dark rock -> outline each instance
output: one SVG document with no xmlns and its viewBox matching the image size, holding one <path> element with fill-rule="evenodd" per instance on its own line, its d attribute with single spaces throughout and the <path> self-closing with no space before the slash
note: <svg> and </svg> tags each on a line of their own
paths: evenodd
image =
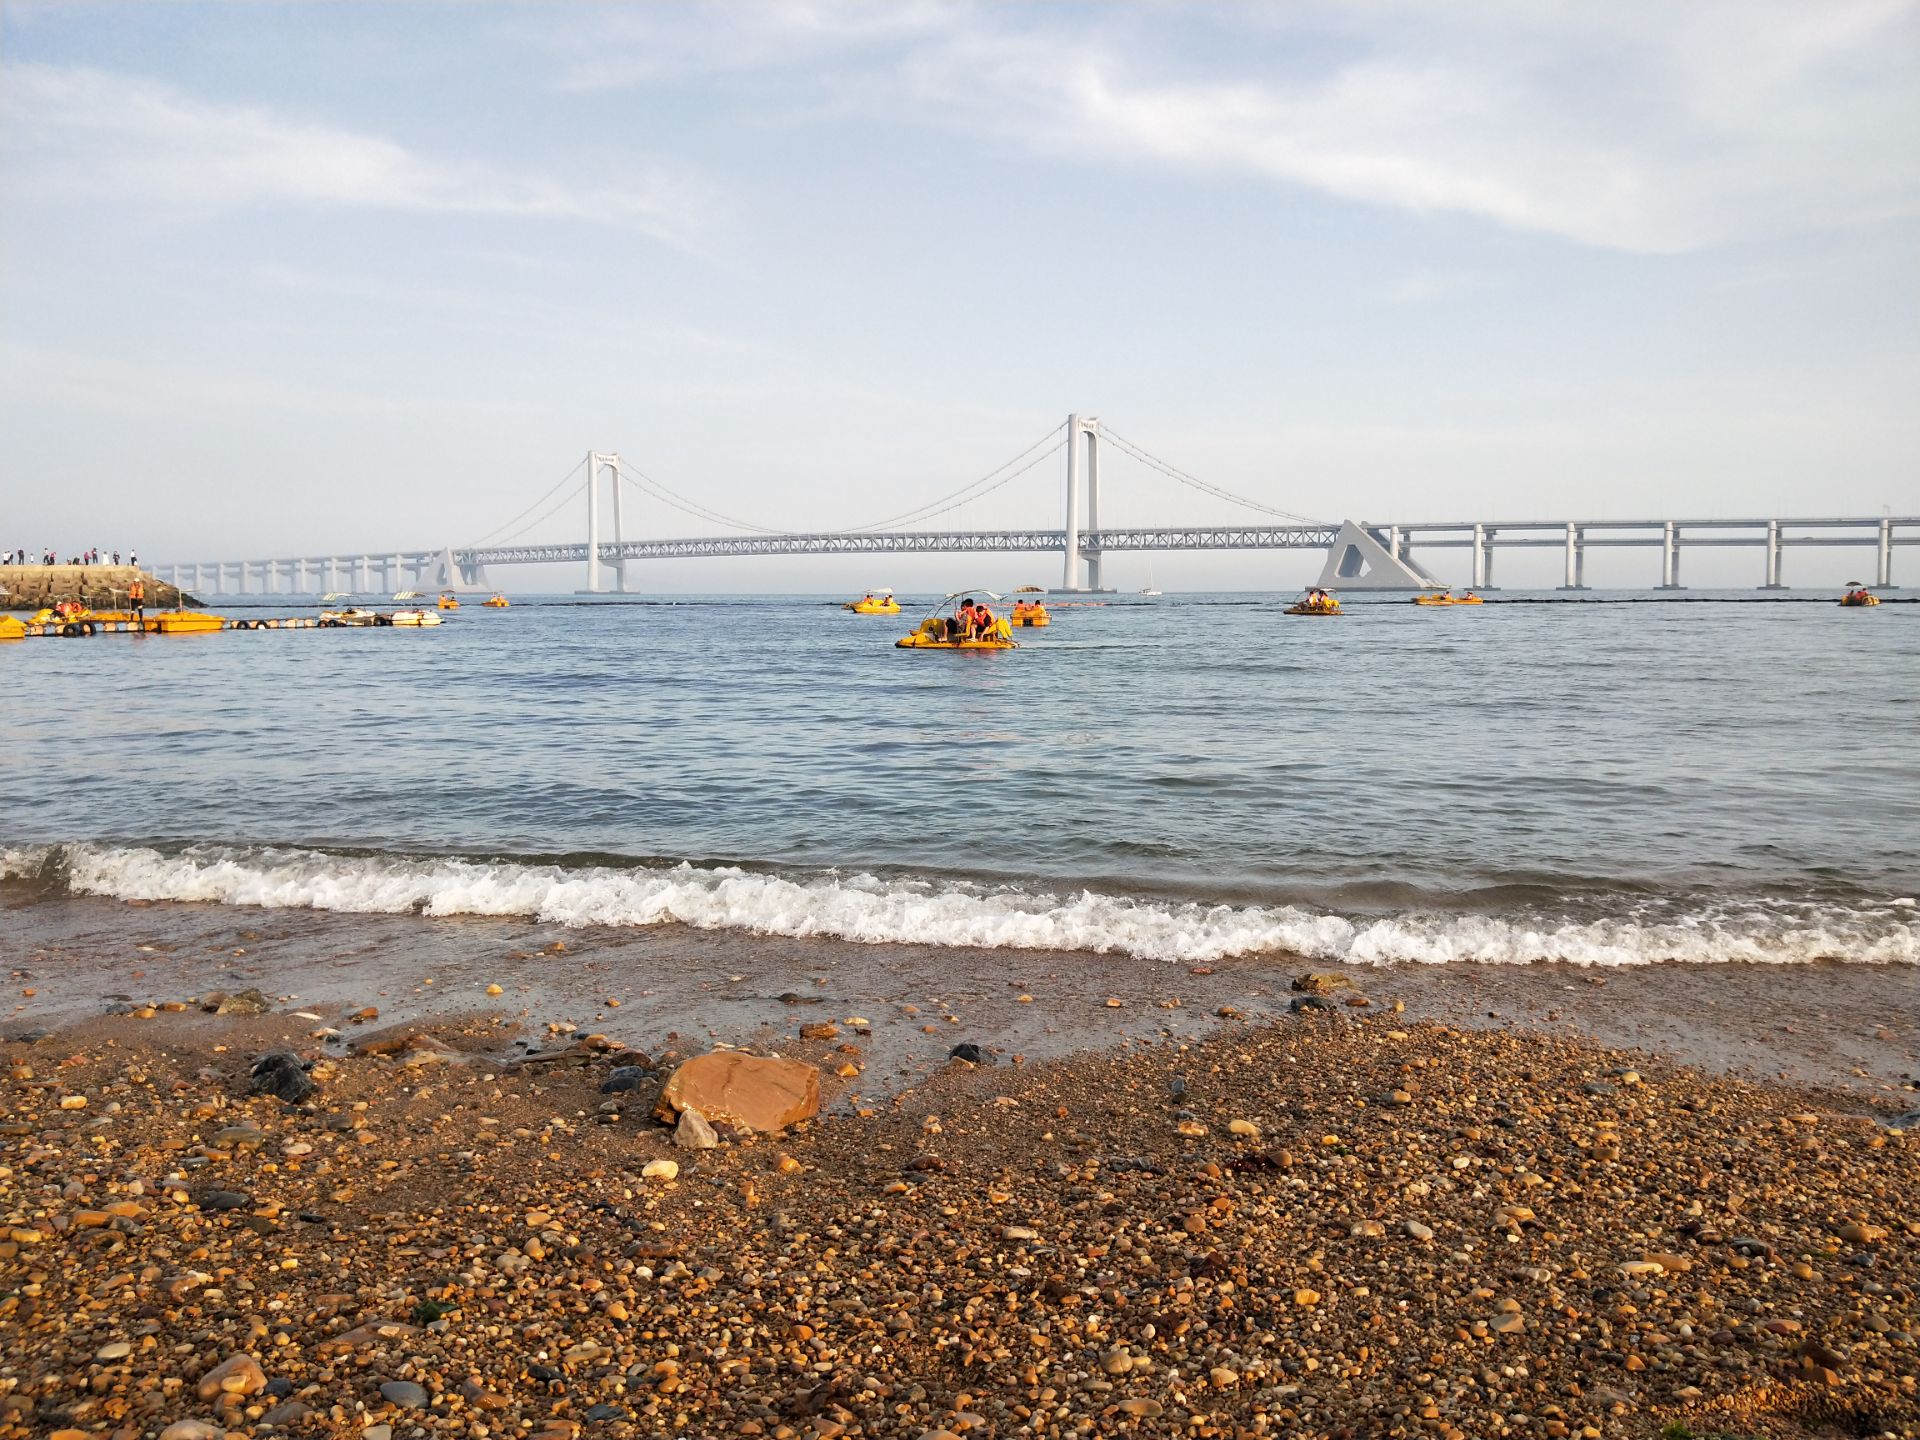
<svg viewBox="0 0 1920 1440">
<path fill-rule="evenodd" d="M 274 1407 L 263 1416 L 260 1423 L 264 1426 L 292 1426 L 306 1419 L 314 1413 L 310 1407 L 298 1401 L 290 1401 Z"/>
<path fill-rule="evenodd" d="M 271 1002 L 256 988 L 250 988 L 221 999 L 215 1007 L 215 1013 L 221 1015 L 237 1015 L 246 1016 L 264 1014 L 271 1008 Z"/>
<path fill-rule="evenodd" d="M 408 1381 L 390 1381 L 380 1385 L 380 1393 L 387 1401 L 402 1409 L 423 1409 L 429 1404 L 428 1392 L 417 1383 Z"/>
<path fill-rule="evenodd" d="M 613 1093 L 632 1090 L 653 1080 L 654 1076 L 651 1070 L 639 1065 L 623 1065 L 613 1069 L 600 1089 L 602 1093 Z"/>
<path fill-rule="evenodd" d="M 1294 997 L 1289 1004 L 1290 1013 L 1301 1013 L 1307 1011 L 1332 1011 L 1341 1008 L 1333 1002 L 1319 995 L 1307 994 Z"/>
<path fill-rule="evenodd" d="M 1590 1082 L 1583 1086 L 1583 1090 L 1587 1095 L 1602 1097 L 1611 1096 L 1617 1093 L 1617 1086 L 1604 1082 Z"/>
<path fill-rule="evenodd" d="M 247 1192 L 219 1189 L 210 1189 L 194 1193 L 193 1201 L 201 1210 L 222 1212 L 243 1209 L 253 1205 L 253 1198 Z"/>
<path fill-rule="evenodd" d="M 250 1094 L 270 1094 L 289 1104 L 300 1104 L 316 1090 L 315 1084 L 306 1071 L 306 1066 L 294 1052 L 283 1048 L 263 1053 L 252 1065 L 248 1090 Z"/>
<path fill-rule="evenodd" d="M 585 1419 L 590 1422 L 599 1422 L 628 1419 L 628 1412 L 619 1406 L 608 1404 L 598 1404 L 589 1408 L 585 1413 Z"/>
<path fill-rule="evenodd" d="M 263 1393 L 272 1398 L 282 1399 L 292 1394 L 294 1390 L 294 1382 L 288 1377 L 276 1377 L 267 1383 Z"/>
<path fill-rule="evenodd" d="M 992 1057 L 975 1042 L 962 1042 L 952 1047 L 948 1058 L 961 1060 L 972 1064 L 979 1065 L 992 1063 Z"/>
<path fill-rule="evenodd" d="M 1172 1098 L 1177 1101 L 1185 1099 L 1188 1093 L 1188 1083 L 1184 1078 L 1176 1076 L 1169 1081 L 1169 1091 Z"/>
</svg>

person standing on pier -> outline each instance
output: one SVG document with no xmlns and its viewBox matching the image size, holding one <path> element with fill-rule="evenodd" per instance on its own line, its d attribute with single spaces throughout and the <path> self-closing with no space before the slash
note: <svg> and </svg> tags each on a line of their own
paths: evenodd
<svg viewBox="0 0 1920 1440">
<path fill-rule="evenodd" d="M 145 594 L 143 581 L 136 576 L 130 584 L 128 595 L 129 608 L 136 621 L 144 621 L 144 604 Z"/>
</svg>

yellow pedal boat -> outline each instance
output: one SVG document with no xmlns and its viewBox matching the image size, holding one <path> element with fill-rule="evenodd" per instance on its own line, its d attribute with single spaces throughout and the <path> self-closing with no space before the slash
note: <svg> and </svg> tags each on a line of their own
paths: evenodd
<svg viewBox="0 0 1920 1440">
<path fill-rule="evenodd" d="M 845 603 L 842 608 L 855 614 L 868 615 L 895 615 L 903 613 L 891 590 L 880 590 L 866 593 L 860 600 Z"/>
<path fill-rule="evenodd" d="M 1312 589 L 1302 599 L 1286 609 L 1283 614 L 1293 616 L 1336 616 L 1342 613 L 1338 600 L 1329 592 Z"/>
<path fill-rule="evenodd" d="M 1008 618 L 1013 627 L 1045 627 L 1050 625 L 1050 616 L 1046 606 L 1042 602 L 1015 601 Z"/>
<path fill-rule="evenodd" d="M 1448 592 L 1415 596 L 1411 602 L 1416 605 L 1432 607 L 1466 605 L 1479 605 L 1484 603 L 1483 598 L 1469 591 L 1465 595 L 1456 596 Z"/>
<path fill-rule="evenodd" d="M 1009 650 L 1018 647 L 1011 636 L 1011 628 L 1007 616 L 996 616 L 990 627 L 968 639 L 961 636 L 957 616 L 960 600 L 979 594 L 996 601 L 1002 598 L 993 592 L 982 590 L 956 591 L 945 597 L 940 606 L 921 621 L 915 631 L 896 641 L 896 648 L 985 651 Z"/>
<path fill-rule="evenodd" d="M 1839 605 L 1850 608 L 1878 606 L 1882 603 L 1878 597 L 1862 587 L 1849 592 L 1840 599 Z"/>
<path fill-rule="evenodd" d="M 495 593 L 482 603 L 486 608 L 509 608 L 509 602 L 503 594 Z"/>
<path fill-rule="evenodd" d="M 449 592 L 440 594 L 437 605 L 440 610 L 457 610 L 461 603 L 456 596 Z"/>
</svg>

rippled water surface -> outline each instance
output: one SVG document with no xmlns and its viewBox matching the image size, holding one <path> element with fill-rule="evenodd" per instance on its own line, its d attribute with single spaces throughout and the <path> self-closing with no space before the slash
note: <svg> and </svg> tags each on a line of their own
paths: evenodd
<svg viewBox="0 0 1920 1440">
<path fill-rule="evenodd" d="M 8 759 L 0 792 L 0 863 L 15 887 L 58 883 L 101 894 L 347 909 L 539 914 L 584 923 L 685 923 L 980 944 L 1059 944 L 1183 958 L 1279 946 L 1354 959 L 1920 959 L 1911 899 L 1920 883 L 1920 606 L 1853 611 L 1818 603 L 1497 604 L 1447 611 L 1356 599 L 1338 620 L 1287 619 L 1274 597 L 1194 596 L 1065 609 L 1010 654 L 895 651 L 912 618 L 856 618 L 817 598 L 520 603 L 501 613 L 468 606 L 437 630 L 305 631 L 19 643 L 0 651 Z"/>
</svg>

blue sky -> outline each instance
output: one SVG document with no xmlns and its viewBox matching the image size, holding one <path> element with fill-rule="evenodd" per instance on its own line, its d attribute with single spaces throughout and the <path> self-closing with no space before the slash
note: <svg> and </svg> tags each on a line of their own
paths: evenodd
<svg viewBox="0 0 1920 1440">
<path fill-rule="evenodd" d="M 0 4 L 0 548 L 98 545 L 181 559 L 459 543 L 498 528 L 591 448 L 610 449 L 714 509 L 778 526 L 858 526 L 964 484 L 1080 409 L 1207 480 L 1294 512 L 1379 519 L 1920 511 L 1920 7 L 1900 0 L 1395 4 L 980 6 L 908 3 L 594 6 Z M 1052 578 L 1038 556 L 1003 577 L 972 560 L 679 562 L 645 577 L 657 589 L 800 589 Z M 1115 457 L 1105 472 L 1111 523 L 1247 518 Z M 1315 568 L 1305 556 L 1156 560 L 1160 585 L 1295 583 Z M 947 520 L 977 526 L 1058 521 L 1061 471 L 1051 464 Z M 715 529 L 646 501 L 633 520 L 651 535 Z M 1639 579 L 1655 557 L 1629 552 L 1595 560 L 1601 581 Z M 1795 552 L 1801 579 L 1833 579 L 1858 560 Z M 1736 551 L 1700 564 L 1744 581 L 1760 557 Z M 584 518 L 568 509 L 533 538 L 575 538 Z"/>
</svg>

